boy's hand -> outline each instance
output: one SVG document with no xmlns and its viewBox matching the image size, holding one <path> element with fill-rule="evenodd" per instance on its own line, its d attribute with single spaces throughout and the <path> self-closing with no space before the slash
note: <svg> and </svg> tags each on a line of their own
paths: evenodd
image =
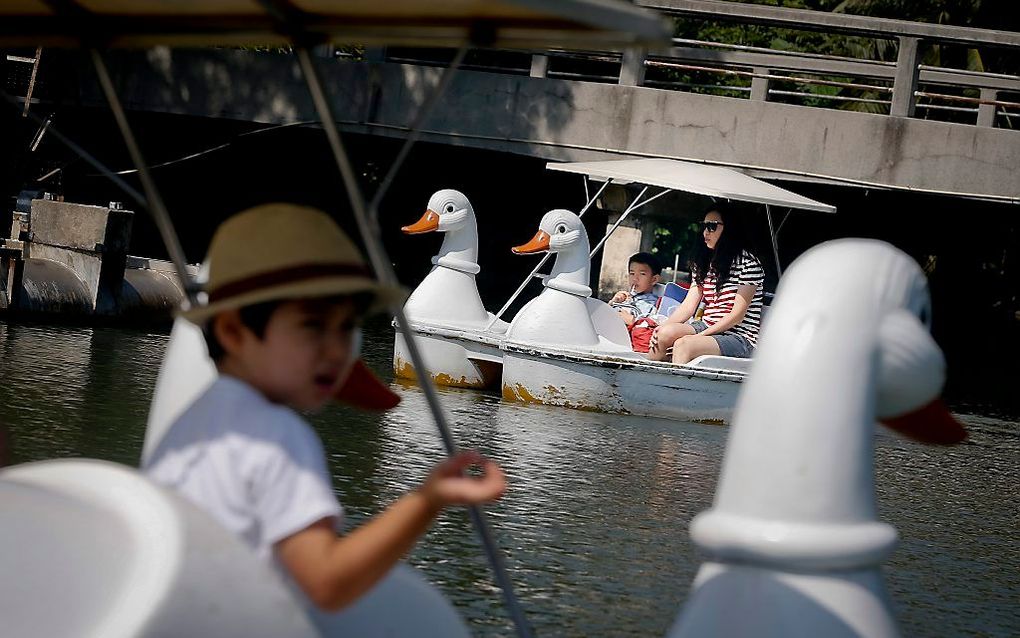
<svg viewBox="0 0 1020 638">
<path fill-rule="evenodd" d="M 622 303 L 626 301 L 629 297 L 629 292 L 620 290 L 616 293 L 611 300 L 610 303 Z"/>
<path fill-rule="evenodd" d="M 498 499 L 506 491 L 506 480 L 503 472 L 496 463 L 473 451 L 466 451 L 449 458 L 436 465 L 418 491 L 437 509 L 450 505 L 459 505 L 480 504 Z M 463 475 L 464 470 L 474 465 L 480 466 L 483 470 L 483 474 L 478 476 Z"/>
<path fill-rule="evenodd" d="M 629 312 L 625 310 L 618 310 L 619 314 L 624 321 L 629 328 L 635 321 L 635 317 Z"/>
</svg>

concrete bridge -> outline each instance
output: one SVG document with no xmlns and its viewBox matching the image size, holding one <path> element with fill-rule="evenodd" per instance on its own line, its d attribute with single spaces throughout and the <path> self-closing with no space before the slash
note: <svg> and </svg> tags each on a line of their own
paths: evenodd
<svg viewBox="0 0 1020 638">
<path fill-rule="evenodd" d="M 922 41 L 1020 49 L 1020 34 L 699 0 L 654 0 L 644 4 L 675 13 L 897 39 L 899 58 L 896 64 L 678 41 L 670 51 L 637 54 L 542 52 L 505 52 L 500 67 L 460 70 L 424 130 L 425 140 L 562 160 L 585 160 L 619 156 L 676 158 L 739 168 L 764 177 L 943 194 L 1020 204 L 1020 131 L 1011 129 L 1020 119 L 1020 78 L 925 67 L 918 63 L 918 44 Z M 121 97 L 131 109 L 279 124 L 317 119 L 292 55 L 232 50 L 173 51 L 158 49 L 111 57 Z M 362 61 L 338 59 L 325 71 L 343 130 L 374 135 L 402 137 L 442 75 L 442 57 L 419 52 L 369 50 Z M 867 113 L 789 103 L 791 92 L 776 87 L 792 83 L 836 83 L 849 87 L 869 87 L 886 98 L 859 101 L 880 103 L 887 113 Z M 724 86 L 718 95 L 695 93 L 663 78 L 662 68 L 737 76 L 750 86 Z M 83 59 L 80 92 L 85 104 L 104 102 Z M 563 70 L 586 60 L 604 69 L 583 75 Z M 945 113 L 971 123 L 934 120 Z"/>
</svg>

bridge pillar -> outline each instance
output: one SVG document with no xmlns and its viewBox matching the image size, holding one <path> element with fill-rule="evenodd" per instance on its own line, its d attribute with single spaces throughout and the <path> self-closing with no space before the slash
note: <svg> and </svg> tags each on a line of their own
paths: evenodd
<svg viewBox="0 0 1020 638">
<path fill-rule="evenodd" d="M 533 54 L 532 56 L 530 73 L 530 77 L 543 78 L 547 76 L 549 60 L 549 56 L 540 54 Z"/>
<path fill-rule="evenodd" d="M 596 295 L 605 301 L 618 291 L 628 289 L 628 260 L 633 253 L 650 251 L 654 242 L 654 229 L 656 224 L 653 219 L 638 215 L 628 217 L 605 243 L 602 249 L 602 259 Z M 607 223 L 607 232 L 619 218 L 620 213 L 610 213 Z"/>
<path fill-rule="evenodd" d="M 754 76 L 752 77 L 750 99 L 753 100 L 767 101 L 771 82 L 770 77 L 763 77 L 771 75 L 771 69 L 760 67 L 753 67 Z"/>
<path fill-rule="evenodd" d="M 980 89 L 980 98 L 982 101 L 978 107 L 977 127 L 994 127 L 997 107 L 995 104 L 987 103 L 997 101 L 999 93 L 996 89 L 986 88 Z"/>
<path fill-rule="evenodd" d="M 644 81 L 646 52 L 642 49 L 628 49 L 623 52 L 619 81 L 619 85 L 634 86 L 641 86 Z"/>
<path fill-rule="evenodd" d="M 919 73 L 917 54 L 919 38 L 902 36 L 898 38 L 899 42 L 896 71 L 894 82 L 890 115 L 904 117 L 914 117 L 915 103 L 914 94 L 917 89 Z"/>
</svg>

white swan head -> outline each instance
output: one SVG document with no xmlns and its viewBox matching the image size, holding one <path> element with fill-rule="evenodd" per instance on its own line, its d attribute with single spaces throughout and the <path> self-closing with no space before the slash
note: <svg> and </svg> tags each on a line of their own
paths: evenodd
<svg viewBox="0 0 1020 638">
<path fill-rule="evenodd" d="M 938 398 L 945 380 L 945 361 L 927 326 L 929 299 L 925 275 L 911 257 L 882 241 L 847 239 L 822 244 L 802 255 L 786 272 L 760 334 L 750 374 L 739 396 L 716 498 L 715 511 L 763 520 L 831 522 L 868 521 L 875 518 L 872 478 L 873 424 L 878 421 L 905 435 L 930 443 L 956 443 L 967 435 Z M 707 520 L 726 520 L 708 515 Z"/>
<path fill-rule="evenodd" d="M 928 331 L 929 299 L 925 275 L 911 257 L 884 242 L 848 238 L 819 245 L 798 258 L 784 276 L 760 334 L 750 375 L 741 390 L 712 509 L 697 516 L 690 526 L 691 539 L 712 558 L 700 572 L 689 600 L 669 637 L 762 634 L 777 636 L 847 634 L 874 636 L 896 635 L 895 624 L 877 568 L 897 544 L 896 529 L 878 520 L 873 476 L 873 423 L 878 420 L 904 434 L 931 443 L 955 443 L 967 435 L 938 399 L 945 377 L 945 359 Z M 741 621 L 753 617 L 753 626 Z"/>
<path fill-rule="evenodd" d="M 580 218 L 571 211 L 563 209 L 554 209 L 544 215 L 539 225 L 539 230 L 529 242 L 512 248 L 514 254 L 530 254 L 547 251 L 551 253 L 561 252 L 587 242 L 587 234 Z M 585 246 L 585 256 L 587 256 L 587 246 Z"/>
<path fill-rule="evenodd" d="M 418 221 L 413 224 L 402 227 L 402 231 L 407 234 L 420 234 L 434 231 L 443 232 L 449 232 L 463 228 L 474 219 L 474 211 L 467 197 L 459 191 L 451 189 L 443 189 L 434 193 L 429 200 L 426 211 Z"/>
<path fill-rule="evenodd" d="M 965 437 L 965 431 L 949 414 L 939 399 L 945 379 L 946 364 L 942 353 L 930 333 L 931 309 L 926 277 L 914 260 L 902 252 L 883 242 L 864 240 L 844 240 L 825 244 L 810 251 L 802 257 L 796 273 L 789 272 L 784 284 L 797 297 L 802 290 L 814 290 L 807 294 L 816 298 L 829 296 L 817 291 L 826 287 L 850 296 L 861 313 L 857 320 L 874 324 L 873 351 L 876 361 L 874 386 L 876 394 L 874 405 L 875 417 L 888 427 L 921 441 L 939 443 L 953 443 Z M 811 307 L 811 302 L 785 299 L 787 307 L 791 301 L 799 306 L 803 326 L 814 321 L 835 327 L 841 321 L 837 304 L 829 305 L 827 310 Z M 858 348 L 869 348 L 868 339 L 859 332 Z M 842 325 L 847 334 L 854 334 L 853 326 L 848 323 Z M 843 264 L 857 264 L 852 269 Z"/>
</svg>

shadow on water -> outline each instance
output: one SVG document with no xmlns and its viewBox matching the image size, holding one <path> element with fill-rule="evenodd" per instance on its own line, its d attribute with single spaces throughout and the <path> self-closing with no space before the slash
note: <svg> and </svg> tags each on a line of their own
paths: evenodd
<svg viewBox="0 0 1020 638">
<path fill-rule="evenodd" d="M 510 404 L 493 394 L 444 389 L 440 395 L 459 445 L 493 456 L 507 471 L 511 490 L 488 513 L 524 607 L 539 635 L 663 636 L 685 599 L 701 558 L 686 534 L 691 518 L 711 505 L 728 429 L 723 427 Z M 902 542 L 885 566 L 885 577 L 904 635 L 1015 635 L 1020 624 L 1016 601 L 1020 592 L 1020 550 L 1014 541 L 1020 520 L 1016 503 L 1020 441 L 1015 423 L 965 414 L 972 436 L 967 444 L 951 448 L 925 447 L 880 431 L 876 438 L 876 488 L 881 518 L 898 527 Z M 14 462 L 89 455 L 134 465 L 140 452 L 144 423 L 166 336 L 111 328 L 82 328 L 0 323 L 0 418 L 14 438 Z M 338 492 L 346 508 L 348 527 L 359 523 L 417 484 L 443 452 L 419 388 L 396 384 L 404 402 L 390 413 L 373 416 L 335 406 L 311 419 L 323 439 Z M 477 635 L 509 635 L 512 631 L 474 533 L 463 511 L 446 511 L 409 558 L 458 605 Z M 390 378 L 392 329 L 381 319 L 367 325 L 365 359 L 385 378 Z"/>
</svg>

